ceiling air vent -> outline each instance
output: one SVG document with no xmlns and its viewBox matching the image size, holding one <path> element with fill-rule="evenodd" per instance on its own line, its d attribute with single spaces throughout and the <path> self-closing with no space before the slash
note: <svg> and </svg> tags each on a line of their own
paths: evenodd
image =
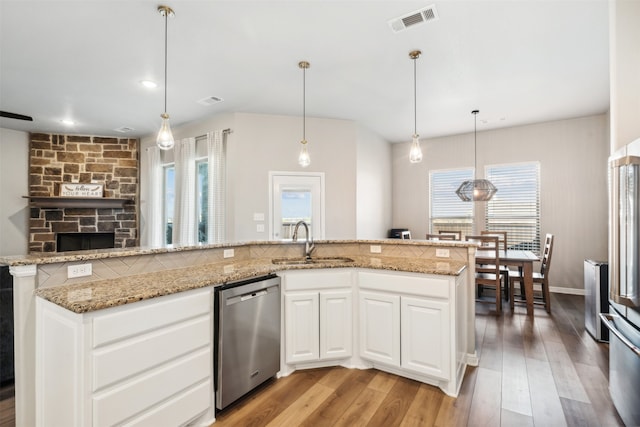
<svg viewBox="0 0 640 427">
<path fill-rule="evenodd" d="M 214 105 L 214 104 L 225 101 L 222 98 L 214 96 L 211 96 L 207 97 L 197 101 L 199 103 L 206 106 Z"/>
<path fill-rule="evenodd" d="M 393 19 L 388 22 L 393 32 L 397 33 L 420 24 L 423 24 L 432 21 L 438 20 L 439 18 L 435 5 L 431 5 L 427 7 L 404 15 Z"/>
<path fill-rule="evenodd" d="M 127 133 L 133 131 L 134 129 L 135 128 L 127 127 L 128 126 L 124 126 L 119 128 L 114 129 L 115 131 L 123 133 Z"/>
</svg>

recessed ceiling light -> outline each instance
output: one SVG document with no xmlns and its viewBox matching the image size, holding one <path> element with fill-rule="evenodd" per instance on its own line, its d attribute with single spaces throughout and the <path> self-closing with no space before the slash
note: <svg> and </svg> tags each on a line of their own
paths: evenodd
<svg viewBox="0 0 640 427">
<path fill-rule="evenodd" d="M 157 83 L 149 80 L 143 80 L 139 82 L 144 86 L 144 87 L 152 89 L 157 87 Z"/>
<path fill-rule="evenodd" d="M 61 122 L 62 123 L 65 125 L 70 126 L 75 125 L 75 122 L 73 120 L 67 119 L 62 119 Z"/>
</svg>

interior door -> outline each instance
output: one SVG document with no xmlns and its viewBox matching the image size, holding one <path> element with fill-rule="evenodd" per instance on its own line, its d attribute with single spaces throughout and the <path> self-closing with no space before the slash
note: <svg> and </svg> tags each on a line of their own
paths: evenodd
<svg viewBox="0 0 640 427">
<path fill-rule="evenodd" d="M 269 234 L 272 240 L 291 240 L 295 224 L 299 221 L 305 221 L 310 227 L 310 234 L 315 239 L 324 239 L 324 173 L 271 172 L 270 173 L 270 211 L 271 217 Z M 305 238 L 304 227 L 300 227 L 298 236 L 300 240 Z"/>
</svg>

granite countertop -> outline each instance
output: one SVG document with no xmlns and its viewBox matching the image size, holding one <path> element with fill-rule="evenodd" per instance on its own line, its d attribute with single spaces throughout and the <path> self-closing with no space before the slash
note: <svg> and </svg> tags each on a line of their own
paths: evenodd
<svg viewBox="0 0 640 427">
<path fill-rule="evenodd" d="M 206 249 L 225 248 L 256 245 L 289 245 L 297 243 L 289 241 L 247 241 L 245 242 L 232 242 L 213 244 L 200 244 L 192 246 L 180 246 L 142 247 L 90 250 L 61 253 L 54 252 L 50 253 L 44 252 L 21 255 L 0 256 L 0 265 L 18 266 L 50 264 L 64 262 L 84 261 L 98 259 L 116 258 L 130 256 L 189 251 Z M 476 244 L 463 241 L 404 240 L 394 239 L 384 239 L 382 240 L 315 240 L 316 245 L 327 244 L 388 244 L 412 246 L 432 246 L 465 247 L 477 246 Z M 303 240 L 296 244 L 304 244 Z"/>
<path fill-rule="evenodd" d="M 466 264 L 461 261 L 387 257 L 349 256 L 353 261 L 345 263 L 319 262 L 312 264 L 273 264 L 272 259 L 268 258 L 210 264 L 196 268 L 190 267 L 76 284 L 36 289 L 35 295 L 76 313 L 85 313 L 194 289 L 231 282 L 288 270 L 294 270 L 328 268 L 350 268 L 354 267 L 429 274 L 457 276 L 466 268 Z"/>
</svg>

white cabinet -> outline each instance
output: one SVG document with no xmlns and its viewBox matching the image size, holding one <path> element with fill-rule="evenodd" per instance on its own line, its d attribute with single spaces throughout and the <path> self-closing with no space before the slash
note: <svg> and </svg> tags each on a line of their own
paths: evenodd
<svg viewBox="0 0 640 427">
<path fill-rule="evenodd" d="M 353 337 L 351 271 L 316 270 L 307 272 L 287 272 L 282 274 L 284 294 L 284 326 L 286 363 L 290 364 L 347 358 L 352 355 L 352 343 Z"/>
<path fill-rule="evenodd" d="M 286 359 L 287 363 L 293 363 L 318 360 L 320 352 L 319 347 L 320 338 L 319 337 L 320 330 L 319 311 L 319 294 L 316 292 L 306 292 L 285 295 L 286 342 Z"/>
<path fill-rule="evenodd" d="M 449 306 L 448 302 L 433 300 L 425 298 L 402 296 L 400 309 L 401 315 L 401 333 L 402 338 L 401 353 L 401 366 L 407 369 L 443 379 L 450 379 L 451 352 L 450 347 Z"/>
<path fill-rule="evenodd" d="M 456 352 L 452 340 L 455 322 L 450 309 L 450 298 L 456 290 L 455 278 L 439 277 L 411 274 L 361 271 L 359 275 L 360 343 L 360 354 L 363 359 L 376 363 L 381 363 L 391 368 L 397 368 L 440 380 L 451 380 L 455 375 L 451 367 L 455 365 Z"/>
<path fill-rule="evenodd" d="M 208 288 L 152 299 L 108 309 L 82 314 L 73 313 L 38 297 L 36 304 L 36 337 L 37 341 L 36 366 L 36 423 L 40 426 L 183 425 L 198 419 L 204 423 L 213 422 L 213 356 L 212 289 Z"/>
<path fill-rule="evenodd" d="M 360 353 L 363 358 L 399 366 L 400 362 L 400 297 L 396 295 L 366 291 L 360 291 L 359 296 L 360 324 Z"/>
</svg>

